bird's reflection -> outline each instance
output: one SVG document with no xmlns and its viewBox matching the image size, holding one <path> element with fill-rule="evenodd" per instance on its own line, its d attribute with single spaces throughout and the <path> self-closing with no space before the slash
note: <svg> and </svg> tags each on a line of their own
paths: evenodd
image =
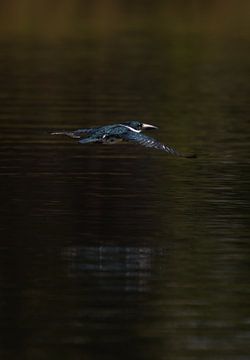
<svg viewBox="0 0 250 360">
<path fill-rule="evenodd" d="M 155 252 L 151 247 L 102 246 L 93 246 L 69 247 L 63 250 L 63 257 L 67 258 L 69 266 L 68 271 L 68 275 L 71 277 L 76 278 L 80 281 L 85 279 L 86 275 L 95 280 L 95 285 L 98 284 L 98 287 L 104 290 L 107 289 L 128 292 L 144 292 L 149 290 L 150 286 L 150 279 L 153 261 L 152 257 Z"/>
</svg>

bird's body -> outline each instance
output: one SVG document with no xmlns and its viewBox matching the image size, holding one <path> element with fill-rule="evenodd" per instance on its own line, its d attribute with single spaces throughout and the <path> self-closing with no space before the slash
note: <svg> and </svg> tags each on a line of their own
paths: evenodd
<svg viewBox="0 0 250 360">
<path fill-rule="evenodd" d="M 97 143 L 108 144 L 120 142 L 133 142 L 142 145 L 146 147 L 155 148 L 169 153 L 176 156 L 187 157 L 197 157 L 193 154 L 185 155 L 178 152 L 173 148 L 163 144 L 152 138 L 141 133 L 144 130 L 157 129 L 157 127 L 152 125 L 140 123 L 139 121 L 132 121 L 123 123 L 108 125 L 100 127 L 90 128 L 84 129 L 80 129 L 70 132 L 65 131 L 61 132 L 55 132 L 51 134 L 56 135 L 65 135 L 69 136 L 73 138 L 80 139 L 79 143 L 83 144 L 90 143 Z M 81 137 L 85 135 L 87 137 Z"/>
</svg>

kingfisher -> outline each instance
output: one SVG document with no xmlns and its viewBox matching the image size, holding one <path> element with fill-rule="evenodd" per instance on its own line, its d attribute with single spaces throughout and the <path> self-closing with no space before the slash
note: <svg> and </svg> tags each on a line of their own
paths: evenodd
<svg viewBox="0 0 250 360">
<path fill-rule="evenodd" d="M 197 156 L 194 154 L 184 154 L 179 152 L 174 148 L 167 145 L 161 143 L 157 140 L 153 138 L 143 134 L 142 131 L 149 130 L 158 129 L 158 127 L 150 124 L 143 123 L 139 121 L 134 120 L 126 122 L 91 128 L 80 129 L 72 131 L 66 131 L 52 132 L 51 135 L 65 135 L 75 139 L 78 139 L 80 144 L 95 143 L 108 144 L 112 144 L 120 142 L 130 142 L 138 144 L 143 146 L 160 150 L 168 153 L 172 155 L 181 157 L 190 158 L 194 158 Z"/>
</svg>

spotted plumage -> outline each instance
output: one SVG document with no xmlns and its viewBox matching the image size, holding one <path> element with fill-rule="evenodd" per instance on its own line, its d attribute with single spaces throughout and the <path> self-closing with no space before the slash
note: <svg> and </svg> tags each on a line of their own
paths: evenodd
<svg viewBox="0 0 250 360">
<path fill-rule="evenodd" d="M 145 124 L 138 121 L 131 121 L 123 123 L 116 124 L 93 128 L 81 129 L 76 130 L 71 132 L 66 131 L 60 132 L 53 132 L 52 135 L 64 135 L 69 136 L 73 138 L 80 139 L 79 143 L 83 144 L 92 143 L 97 143 L 108 144 L 120 142 L 122 141 L 135 143 L 146 147 L 153 148 L 164 151 L 172 155 L 190 158 L 197 157 L 193 154 L 184 154 L 180 153 L 173 148 L 163 144 L 151 137 L 142 134 L 143 130 L 157 129 L 157 127 L 149 124 Z M 82 137 L 85 135 L 87 137 Z"/>
</svg>

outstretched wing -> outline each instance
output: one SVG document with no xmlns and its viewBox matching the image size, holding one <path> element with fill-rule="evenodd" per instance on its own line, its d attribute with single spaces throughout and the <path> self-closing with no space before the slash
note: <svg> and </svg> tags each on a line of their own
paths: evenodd
<svg viewBox="0 0 250 360">
<path fill-rule="evenodd" d="M 141 133 L 137 133 L 130 131 L 123 135 L 123 138 L 127 141 L 129 141 L 142 145 L 146 147 L 153 148 L 163 151 L 175 156 L 186 157 L 190 158 L 192 157 L 196 157 L 195 155 L 191 154 L 187 154 L 187 155 L 180 153 L 175 149 L 166 145 L 163 144 L 153 138 L 147 136 Z"/>
</svg>

